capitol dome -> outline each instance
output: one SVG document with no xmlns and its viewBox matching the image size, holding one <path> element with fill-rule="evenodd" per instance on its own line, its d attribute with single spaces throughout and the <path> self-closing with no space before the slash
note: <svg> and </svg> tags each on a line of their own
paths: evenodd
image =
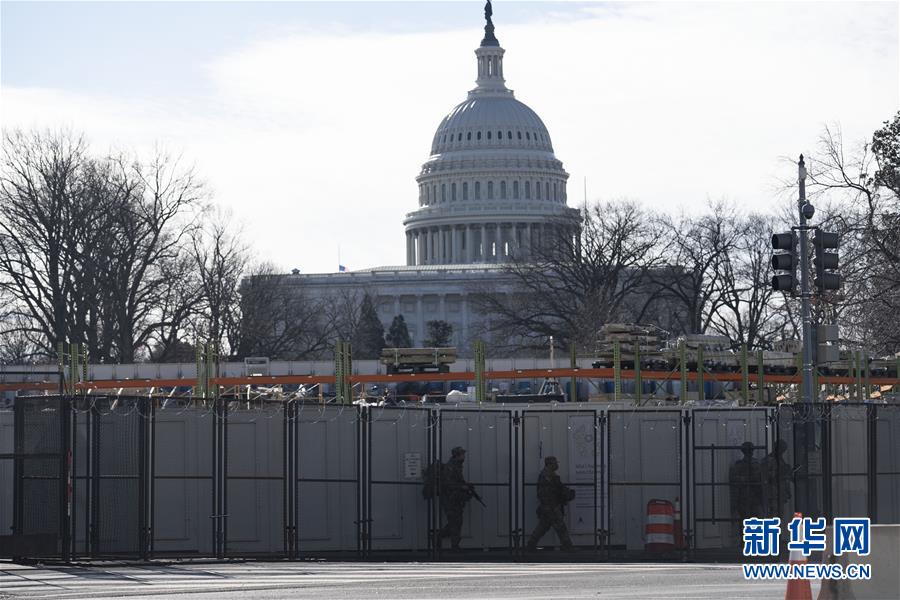
<svg viewBox="0 0 900 600">
<path fill-rule="evenodd" d="M 510 95 L 475 95 L 456 106 L 442 121 L 435 134 L 432 145 L 431 155 L 463 149 L 498 148 L 510 148 L 535 149 L 553 152 L 549 134 L 544 124 L 533 110 Z"/>
<path fill-rule="evenodd" d="M 554 154 L 549 131 L 535 111 L 516 99 L 503 78 L 503 57 L 505 52 L 495 38 L 489 1 L 485 10 L 485 37 L 475 52 L 477 61 L 476 87 L 442 119 L 433 137 L 430 155 L 417 178 L 419 186 L 419 208 L 406 215 L 407 265 L 467 264 L 504 262 L 515 256 L 525 256 L 558 228 L 577 218 L 578 210 L 566 207 L 566 183 L 568 175 Z"/>
</svg>

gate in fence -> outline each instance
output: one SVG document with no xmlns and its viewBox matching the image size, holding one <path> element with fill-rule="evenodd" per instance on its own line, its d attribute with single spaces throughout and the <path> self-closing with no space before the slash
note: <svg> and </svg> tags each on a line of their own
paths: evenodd
<svg viewBox="0 0 900 600">
<path fill-rule="evenodd" d="M 467 501 L 462 513 L 460 552 L 511 558 L 554 556 L 546 550 L 561 545 L 553 530 L 544 535 L 537 555 L 526 552 L 527 540 L 538 524 L 537 479 L 548 455 L 558 458 L 560 478 L 576 495 L 565 507 L 565 521 L 579 559 L 598 560 L 628 557 L 739 556 L 740 519 L 761 514 L 789 518 L 795 509 L 811 516 L 867 516 L 880 523 L 900 521 L 900 406 L 871 404 L 785 405 L 775 408 L 683 408 L 615 409 L 587 403 L 552 405 L 365 406 L 263 401 L 44 396 L 16 399 L 12 408 L 0 408 L 0 555 L 68 558 L 243 557 L 402 559 L 455 557 L 446 494 L 424 494 L 424 476 L 430 466 L 446 463 L 457 446 L 467 450 L 461 473 L 485 502 Z"/>
</svg>

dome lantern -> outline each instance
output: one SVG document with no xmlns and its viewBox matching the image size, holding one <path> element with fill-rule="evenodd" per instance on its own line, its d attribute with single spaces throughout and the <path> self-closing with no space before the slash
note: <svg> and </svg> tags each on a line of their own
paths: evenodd
<svg viewBox="0 0 900 600">
<path fill-rule="evenodd" d="M 505 52 L 494 34 L 494 26 L 491 19 L 492 13 L 490 0 L 485 4 L 485 34 L 480 46 L 475 52 L 477 59 L 477 87 L 469 92 L 469 96 L 488 93 L 505 95 L 506 94 L 512 95 L 512 91 L 506 88 L 503 73 L 503 56 Z"/>
</svg>

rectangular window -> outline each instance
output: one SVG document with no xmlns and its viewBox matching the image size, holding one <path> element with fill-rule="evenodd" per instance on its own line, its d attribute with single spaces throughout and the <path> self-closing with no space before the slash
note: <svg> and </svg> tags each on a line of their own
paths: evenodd
<svg viewBox="0 0 900 600">
<path fill-rule="evenodd" d="M 475 182 L 475 187 L 474 192 L 475 196 L 475 200 L 479 200 L 481 199 L 480 182 Z"/>
<path fill-rule="evenodd" d="M 468 200 L 468 183 L 464 182 L 462 186 L 462 198 L 464 201 Z"/>
</svg>

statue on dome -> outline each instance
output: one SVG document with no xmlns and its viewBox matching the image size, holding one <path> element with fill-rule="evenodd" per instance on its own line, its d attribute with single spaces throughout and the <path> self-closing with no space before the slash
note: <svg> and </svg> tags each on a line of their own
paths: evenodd
<svg viewBox="0 0 900 600">
<path fill-rule="evenodd" d="M 485 36 L 481 43 L 481 46 L 499 46 L 499 42 L 494 35 L 494 26 L 492 22 L 492 6 L 490 0 L 487 0 L 485 5 L 484 12 L 486 23 L 485 28 Z"/>
</svg>

